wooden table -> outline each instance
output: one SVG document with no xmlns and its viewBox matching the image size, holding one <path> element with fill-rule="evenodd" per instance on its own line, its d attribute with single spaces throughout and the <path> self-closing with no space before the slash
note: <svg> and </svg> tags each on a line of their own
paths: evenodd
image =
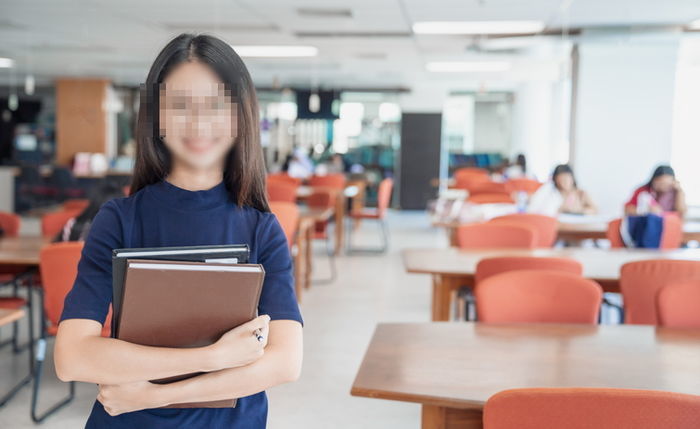
<svg viewBox="0 0 700 429">
<path fill-rule="evenodd" d="M 294 255 L 295 285 L 295 289 L 298 302 L 302 301 L 303 290 L 310 288 L 312 267 L 312 248 L 313 234 L 315 223 L 319 221 L 326 221 L 334 215 L 334 209 L 329 208 L 325 209 L 315 209 L 301 210 L 297 228 L 297 232 L 295 240 L 296 252 Z"/>
<path fill-rule="evenodd" d="M 343 248 L 344 232 L 344 221 L 346 209 L 346 203 L 347 199 L 353 199 L 359 195 L 360 195 L 360 189 L 355 185 L 348 185 L 343 190 L 343 192 L 338 192 L 334 211 L 335 228 L 335 237 L 334 250 L 336 256 L 340 254 Z M 297 190 L 297 198 L 303 200 L 307 198 L 313 193 L 315 189 L 328 189 L 330 188 L 320 187 L 300 186 Z M 334 191 L 336 189 L 330 189 Z"/>
<path fill-rule="evenodd" d="M 10 310 L 6 309 L 0 309 L 0 327 L 8 325 L 24 317 L 25 313 L 24 309 L 14 309 Z"/>
<path fill-rule="evenodd" d="M 0 239 L 0 265 L 23 265 L 29 267 L 34 267 L 39 265 L 39 256 L 41 248 L 52 240 L 38 236 L 22 236 L 20 237 L 7 237 Z"/>
<path fill-rule="evenodd" d="M 425 323 L 421 324 L 382 324 L 378 325 L 352 387 L 351 394 L 357 396 L 420 403 L 422 407 L 422 429 L 482 428 L 482 409 L 487 399 L 499 391 L 515 388 L 548 387 L 602 387 L 658 390 L 700 395 L 700 330 L 677 330 L 635 325 L 491 325 L 468 323 Z"/>
<path fill-rule="evenodd" d="M 590 222 L 586 222 L 586 216 L 575 222 L 567 221 L 572 218 L 568 216 L 559 220 L 557 239 L 576 242 L 588 239 L 606 239 L 606 235 L 608 226 L 608 222 L 602 219 L 598 216 L 592 216 Z M 683 236 L 682 241 L 686 242 L 694 240 L 700 241 L 700 221 L 685 221 L 683 228 Z M 451 246 L 457 246 L 456 237 L 456 229 L 465 222 L 455 221 L 439 221 L 433 223 L 433 226 L 442 227 L 446 229 Z"/>
<path fill-rule="evenodd" d="M 438 249 L 407 249 L 403 251 L 404 266 L 409 273 L 422 273 L 431 275 L 433 284 L 432 299 L 432 321 L 449 320 L 453 296 L 460 287 L 473 286 L 476 266 L 481 259 L 500 256 L 570 257 L 578 261 L 583 265 L 583 275 L 600 283 L 606 292 L 619 292 L 619 275 L 620 267 L 627 262 L 650 259 L 679 259 L 700 260 L 700 249 L 657 250 L 645 249 L 599 249 L 595 248 L 523 249 L 460 250 L 454 247 Z"/>
</svg>

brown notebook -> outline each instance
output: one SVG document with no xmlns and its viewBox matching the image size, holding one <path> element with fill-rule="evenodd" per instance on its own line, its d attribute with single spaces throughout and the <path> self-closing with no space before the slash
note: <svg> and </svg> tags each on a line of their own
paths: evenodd
<svg viewBox="0 0 700 429">
<path fill-rule="evenodd" d="M 212 344 L 228 331 L 250 320 L 255 317 L 265 272 L 261 265 L 245 264 L 210 264 L 198 262 L 165 261 L 161 260 L 128 260 L 126 270 L 119 326 L 118 338 L 132 343 L 150 346 L 182 348 L 189 347 L 200 347 Z M 236 399 L 170 405 L 166 408 L 214 408 L 235 407 Z M 200 375 L 196 373 L 152 381 L 156 383 L 169 383 Z"/>
</svg>

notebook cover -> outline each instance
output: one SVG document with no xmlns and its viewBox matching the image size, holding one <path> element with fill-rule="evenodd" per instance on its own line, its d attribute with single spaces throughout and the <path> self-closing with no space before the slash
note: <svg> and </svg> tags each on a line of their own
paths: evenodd
<svg viewBox="0 0 700 429">
<path fill-rule="evenodd" d="M 118 338 L 132 343 L 150 346 L 179 348 L 188 347 L 200 347 L 212 344 L 229 330 L 250 320 L 255 317 L 264 277 L 264 271 L 261 265 L 238 264 L 206 264 L 208 263 L 153 260 L 128 260 L 125 278 L 122 311 L 120 316 Z M 230 400 L 170 405 L 166 408 L 218 408 L 235 406 L 235 399 Z M 169 383 L 200 375 L 195 373 L 152 381 L 158 383 Z"/>
<path fill-rule="evenodd" d="M 234 244 L 232 245 L 217 245 L 195 246 L 137 248 L 130 248 L 114 249 L 112 255 L 112 292 L 113 296 L 112 303 L 113 307 L 111 329 L 111 336 L 117 339 L 118 331 L 118 322 L 121 309 L 125 271 L 127 259 L 139 259 L 204 262 L 212 260 L 228 261 L 235 258 L 235 263 L 243 264 L 248 263 L 249 255 L 249 249 L 247 244 Z M 134 256 L 134 252 L 150 254 L 146 256 Z M 124 254 L 129 256 L 119 256 Z"/>
</svg>

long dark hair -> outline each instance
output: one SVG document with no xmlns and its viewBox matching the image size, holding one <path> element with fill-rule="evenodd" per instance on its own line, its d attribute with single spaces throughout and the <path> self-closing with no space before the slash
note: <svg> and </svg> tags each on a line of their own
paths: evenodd
<svg viewBox="0 0 700 429">
<path fill-rule="evenodd" d="M 675 178 L 675 172 L 671 166 L 665 165 L 659 165 L 654 171 L 651 178 L 647 184 L 646 183 L 646 188 L 651 190 L 654 180 L 661 176 L 669 175 Z"/>
<path fill-rule="evenodd" d="M 573 179 L 573 183 L 574 189 L 578 188 L 572 168 L 567 164 L 561 164 L 556 166 L 552 174 L 552 181 L 557 189 L 560 189 L 556 183 L 556 179 L 558 175 L 563 174 L 571 174 Z"/>
<path fill-rule="evenodd" d="M 161 137 L 159 118 L 159 92 L 168 73 L 176 66 L 184 62 L 199 61 L 211 67 L 223 82 L 226 89 L 231 91 L 232 100 L 237 110 L 237 134 L 232 148 L 226 156 L 224 171 L 224 180 L 232 200 L 239 206 L 250 206 L 262 211 L 269 211 L 265 188 L 266 173 L 260 141 L 258 104 L 255 89 L 249 73 L 244 63 L 229 44 L 213 36 L 205 35 L 181 34 L 166 45 L 156 58 L 141 89 L 141 96 L 136 135 L 136 156 L 133 179 L 131 186 L 131 194 L 135 193 L 146 186 L 163 180 L 171 170 L 171 156 Z"/>
</svg>

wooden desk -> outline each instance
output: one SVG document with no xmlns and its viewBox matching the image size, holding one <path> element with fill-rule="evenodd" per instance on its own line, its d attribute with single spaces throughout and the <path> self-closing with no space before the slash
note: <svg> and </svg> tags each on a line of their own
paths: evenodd
<svg viewBox="0 0 700 429">
<path fill-rule="evenodd" d="M 481 428 L 482 409 L 487 398 L 500 391 L 513 388 L 548 387 L 602 387 L 659 390 L 700 395 L 700 330 L 676 330 L 635 325 L 489 325 L 469 323 L 425 323 L 421 324 L 382 324 L 378 325 L 352 387 L 351 394 L 357 396 L 420 403 L 422 407 L 422 429 Z"/>
<path fill-rule="evenodd" d="M 622 265 L 628 262 L 649 259 L 679 259 L 700 260 L 700 249 L 657 250 L 643 249 L 607 249 L 585 248 L 539 249 L 519 249 L 460 250 L 454 247 L 438 249 L 407 249 L 403 251 L 404 266 L 409 273 L 418 273 L 431 274 L 433 283 L 432 306 L 432 321 L 449 320 L 453 294 L 462 286 L 473 286 L 476 266 L 480 260 L 489 257 L 514 256 L 568 257 L 579 261 L 583 266 L 583 275 L 600 283 L 604 290 L 610 292 L 619 292 L 619 272 Z"/>
<path fill-rule="evenodd" d="M 317 221 L 326 221 L 332 217 L 334 213 L 334 209 L 329 208 L 325 209 L 310 209 L 301 211 L 297 227 L 297 234 L 295 240 L 296 250 L 296 254 L 294 255 L 295 289 L 298 302 L 302 301 L 303 290 L 310 288 L 312 267 L 312 245 L 314 226 Z"/>
<path fill-rule="evenodd" d="M 24 265 L 30 267 L 39 266 L 39 256 L 41 248 L 50 242 L 50 240 L 39 236 L 22 236 L 20 237 L 7 237 L 0 239 L 0 265 Z"/>
<path fill-rule="evenodd" d="M 15 309 L 11 310 L 5 309 L 0 309 L 0 327 L 8 325 L 24 317 L 25 313 L 24 309 Z"/>
<path fill-rule="evenodd" d="M 570 222 L 565 218 L 559 221 L 557 238 L 566 241 L 580 241 L 588 239 L 606 239 L 606 235 L 608 223 L 599 217 L 593 216 L 591 222 L 586 222 L 584 217 L 580 221 Z M 683 229 L 683 236 L 682 241 L 686 242 L 694 240 L 700 241 L 700 221 L 685 221 Z M 458 227 L 464 223 L 457 221 L 451 221 L 447 222 L 434 222 L 432 226 L 442 227 L 446 229 L 451 246 L 457 246 L 456 237 L 456 231 Z"/>
<path fill-rule="evenodd" d="M 361 193 L 357 185 L 348 185 L 343 190 L 343 192 L 338 192 L 336 201 L 334 214 L 335 226 L 335 237 L 334 250 L 336 256 L 340 254 L 343 248 L 344 232 L 344 222 L 346 207 L 346 203 L 347 199 L 352 199 L 357 197 Z M 306 186 L 300 186 L 297 190 L 297 198 L 303 200 L 309 197 L 314 191 L 314 187 Z"/>
</svg>

